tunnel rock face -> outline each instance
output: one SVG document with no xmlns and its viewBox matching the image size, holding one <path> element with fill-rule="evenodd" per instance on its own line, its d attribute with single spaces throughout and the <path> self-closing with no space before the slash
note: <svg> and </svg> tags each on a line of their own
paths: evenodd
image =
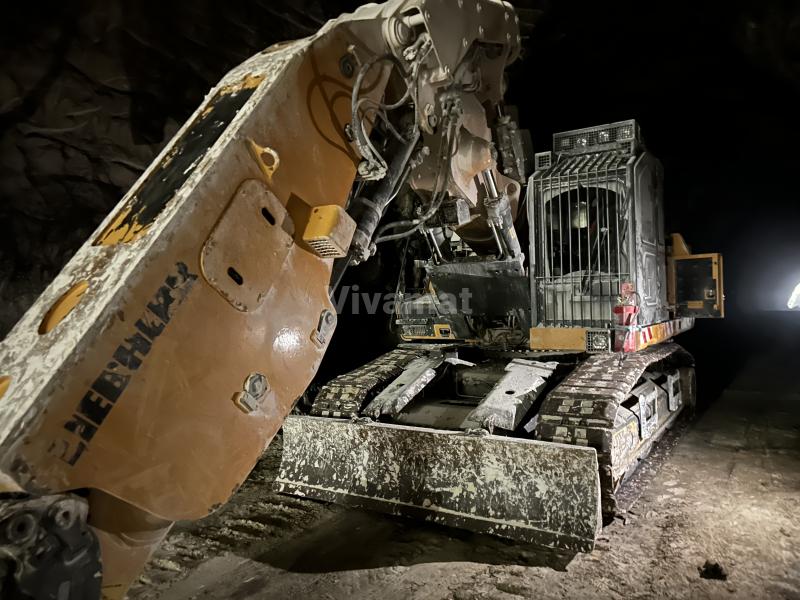
<svg viewBox="0 0 800 600">
<path fill-rule="evenodd" d="M 78 0 L 69 3 L 46 0 L 17 4 L 0 22 L 0 265 L 0 340 L 105 216 L 224 73 L 250 55 L 278 41 L 311 35 L 327 20 L 362 3 L 358 0 L 176 0 L 161 2 Z M 536 150 L 547 149 L 553 131 L 635 117 L 655 141 L 671 182 L 671 227 L 691 235 L 694 223 L 705 223 L 690 200 L 701 196 L 705 206 L 714 201 L 718 176 L 686 175 L 685 145 L 669 117 L 688 130 L 702 129 L 708 117 L 719 119 L 716 132 L 730 131 L 730 120 L 718 107 L 736 101 L 760 116 L 744 134 L 740 122 L 723 147 L 736 143 L 743 154 L 773 141 L 792 128 L 776 117 L 790 110 L 759 110 L 758 99 L 775 95 L 762 89 L 768 79 L 772 88 L 800 90 L 800 5 L 779 0 L 739 0 L 717 14 L 709 10 L 697 21 L 697 7 L 623 2 L 611 13 L 601 4 L 577 0 L 515 0 L 526 51 L 511 71 L 509 100 L 520 107 L 521 126 L 532 128 Z M 589 55 L 595 63 L 642 65 L 622 95 L 615 82 L 580 67 Z M 715 216 L 729 214 L 726 197 Z M 610 43 L 607 31 L 627 32 Z M 763 79 L 744 74 L 745 67 L 764 75 Z M 676 44 L 674 31 L 683 32 Z"/>
<path fill-rule="evenodd" d="M 305 36 L 317 30 L 326 19 L 354 6 L 310 0 L 287 2 L 236 0 L 222 4 L 212 1 L 133 2 L 89 0 L 67 3 L 46 2 L 19 6 L 0 23 L 0 224 L 0 340 L 135 181 L 216 82 L 234 65 L 277 41 Z"/>
</svg>

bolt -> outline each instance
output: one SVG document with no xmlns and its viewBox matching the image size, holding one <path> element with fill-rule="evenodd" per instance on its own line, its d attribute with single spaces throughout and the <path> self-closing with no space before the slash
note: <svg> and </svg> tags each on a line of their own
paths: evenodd
<svg viewBox="0 0 800 600">
<path fill-rule="evenodd" d="M 75 523 L 76 515 L 71 509 L 67 502 L 61 502 L 53 507 L 52 512 L 54 523 L 60 528 L 64 530 L 68 529 Z"/>
<path fill-rule="evenodd" d="M 37 525 L 35 517 L 30 513 L 25 512 L 17 515 L 8 520 L 6 527 L 6 537 L 11 541 L 17 544 L 23 544 L 30 540 L 34 535 L 37 529 Z"/>
<path fill-rule="evenodd" d="M 479 38 L 484 36 L 485 30 L 483 26 L 479 26 L 478 31 Z"/>
<path fill-rule="evenodd" d="M 340 71 L 342 75 L 349 79 L 354 75 L 355 69 L 352 58 L 350 54 L 345 54 L 347 55 L 342 56 L 339 62 Z"/>
<path fill-rule="evenodd" d="M 269 387 L 266 377 L 262 374 L 256 372 L 249 375 L 244 384 L 244 389 L 253 399 L 258 400 L 265 394 Z"/>
</svg>

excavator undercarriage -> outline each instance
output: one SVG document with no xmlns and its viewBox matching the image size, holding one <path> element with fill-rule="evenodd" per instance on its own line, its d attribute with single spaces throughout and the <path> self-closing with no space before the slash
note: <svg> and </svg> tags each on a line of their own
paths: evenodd
<svg viewBox="0 0 800 600">
<path fill-rule="evenodd" d="M 694 404 L 694 380 L 692 356 L 671 342 L 622 358 L 614 354 L 599 354 L 583 360 L 574 355 L 543 356 L 524 352 L 509 360 L 508 353 L 483 353 L 469 347 L 406 344 L 353 372 L 338 377 L 319 391 L 310 416 L 290 415 L 284 424 L 284 451 L 277 489 L 301 496 L 404 515 L 563 550 L 590 552 L 603 521 L 615 513 L 615 492 L 685 407 Z M 421 366 L 438 364 L 433 373 L 420 378 Z M 378 422 L 373 420 L 376 404 L 381 408 Z"/>
<path fill-rule="evenodd" d="M 527 183 L 527 220 L 516 216 L 509 235 L 495 237 L 496 249 L 485 254 L 464 251 L 459 227 L 450 237 L 430 235 L 427 254 L 406 257 L 415 267 L 401 282 L 422 282 L 421 289 L 405 285 L 393 319 L 402 342 L 396 349 L 322 386 L 306 415 L 290 416 L 284 425 L 284 458 L 277 486 L 284 492 L 411 516 L 560 549 L 590 552 L 602 523 L 616 514 L 616 492 L 686 406 L 695 404 L 694 358 L 670 339 L 694 325 L 694 317 L 722 314 L 721 259 L 718 255 L 692 255 L 677 233 L 668 249 L 663 230 L 662 178 L 660 164 L 646 149 L 635 120 L 555 134 L 553 151 L 536 154 L 535 169 Z M 677 263 L 704 272 L 690 301 L 684 295 L 690 286 L 677 282 Z M 530 264 L 517 246 L 504 239 L 527 239 Z M 487 196 L 497 193 L 485 178 Z"/>
</svg>

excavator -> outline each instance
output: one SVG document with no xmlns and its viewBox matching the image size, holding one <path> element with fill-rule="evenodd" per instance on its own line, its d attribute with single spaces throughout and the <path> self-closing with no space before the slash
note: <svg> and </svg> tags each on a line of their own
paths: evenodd
<svg viewBox="0 0 800 600">
<path fill-rule="evenodd" d="M 285 448 L 277 484 L 283 492 L 382 510 L 552 547 L 590 552 L 604 516 L 613 512 L 615 493 L 656 440 L 694 398 L 693 358 L 671 340 L 701 317 L 723 316 L 722 256 L 692 253 L 680 235 L 664 236 L 661 163 L 647 151 L 635 120 L 557 134 L 551 151 L 535 153 L 505 102 L 506 68 L 520 55 L 519 19 L 510 3 L 499 0 L 387 0 L 331 20 L 312 37 L 269 47 L 228 73 L 0 344 L 0 597 L 70 599 L 121 598 L 175 521 L 200 519 L 226 503 L 281 427 Z M 332 294 L 346 271 L 392 248 L 403 255 L 393 323 L 399 344 L 388 353 L 323 385 L 311 401 L 297 404 L 313 379 L 337 326 Z"/>
</svg>

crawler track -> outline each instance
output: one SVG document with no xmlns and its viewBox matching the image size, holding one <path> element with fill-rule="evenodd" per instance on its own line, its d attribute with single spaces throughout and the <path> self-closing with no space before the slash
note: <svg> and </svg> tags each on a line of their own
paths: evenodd
<svg viewBox="0 0 800 600">
<path fill-rule="evenodd" d="M 594 447 L 598 454 L 604 514 L 611 515 L 617 510 L 615 494 L 624 479 L 628 476 L 675 419 L 689 399 L 690 390 L 686 390 L 687 398 L 676 410 L 660 416 L 656 430 L 645 440 L 639 440 L 638 425 L 628 412 L 619 410 L 647 370 L 655 367 L 676 369 L 694 364 L 691 355 L 678 345 L 671 342 L 629 355 L 605 354 L 593 355 L 583 362 L 558 385 L 545 399 L 539 412 L 535 430 L 537 439 L 562 443 Z"/>
</svg>

